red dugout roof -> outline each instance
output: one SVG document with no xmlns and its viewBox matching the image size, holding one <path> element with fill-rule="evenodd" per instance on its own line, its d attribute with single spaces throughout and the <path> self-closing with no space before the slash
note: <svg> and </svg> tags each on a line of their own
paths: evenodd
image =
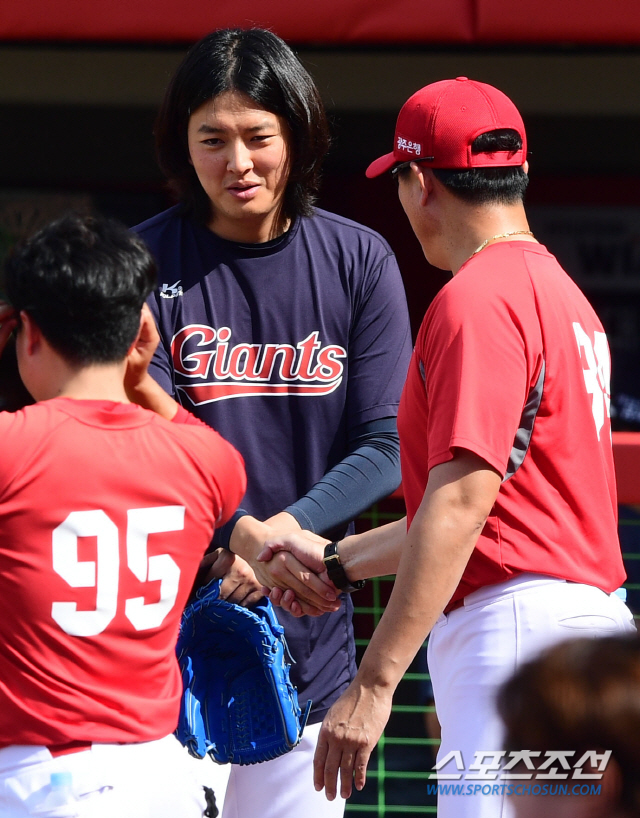
<svg viewBox="0 0 640 818">
<path fill-rule="evenodd" d="M 192 42 L 215 28 L 260 26 L 270 28 L 287 40 L 301 44 L 345 45 L 428 44 L 561 44 L 640 45 L 640 2 L 636 0 L 612 0 L 604 5 L 600 0 L 317 0 L 311 3 L 294 0 L 160 0 L 0 0 L 0 40 L 11 41 L 23 40 L 118 42 Z"/>
</svg>

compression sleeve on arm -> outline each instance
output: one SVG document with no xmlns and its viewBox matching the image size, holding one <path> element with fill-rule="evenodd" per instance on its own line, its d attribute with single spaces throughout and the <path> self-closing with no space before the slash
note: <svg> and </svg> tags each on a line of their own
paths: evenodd
<svg viewBox="0 0 640 818">
<path fill-rule="evenodd" d="M 302 528 L 320 534 L 350 521 L 366 510 L 374 503 L 392 493 L 400 484 L 400 459 L 396 417 L 386 417 L 356 426 L 348 441 L 349 453 L 302 497 L 284 510 L 293 516 Z M 240 507 L 229 521 L 216 532 L 213 546 L 229 548 L 229 541 L 234 527 L 238 520 L 248 512 Z"/>
<path fill-rule="evenodd" d="M 374 503 L 392 493 L 400 483 L 400 459 L 396 417 L 386 417 L 362 424 L 355 428 L 349 439 L 349 454 L 337 464 L 301 498 L 284 510 L 293 516 L 302 528 L 321 534 L 350 521 L 366 510 Z"/>
</svg>

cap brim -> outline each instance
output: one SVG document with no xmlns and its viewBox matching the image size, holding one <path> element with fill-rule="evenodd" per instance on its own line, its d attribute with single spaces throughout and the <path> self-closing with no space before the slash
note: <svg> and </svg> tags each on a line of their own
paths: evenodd
<svg viewBox="0 0 640 818">
<path fill-rule="evenodd" d="M 388 171 L 396 164 L 397 160 L 394 153 L 392 152 L 373 161 L 368 167 L 366 171 L 366 178 L 374 178 Z"/>
</svg>

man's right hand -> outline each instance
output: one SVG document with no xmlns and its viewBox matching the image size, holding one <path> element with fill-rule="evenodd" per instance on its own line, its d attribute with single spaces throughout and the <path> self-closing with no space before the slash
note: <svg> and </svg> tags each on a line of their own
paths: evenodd
<svg viewBox="0 0 640 818">
<path fill-rule="evenodd" d="M 310 569 L 317 577 L 334 591 L 337 596 L 340 592 L 331 582 L 324 567 L 323 559 L 325 545 L 330 541 L 308 531 L 280 533 L 265 541 L 263 550 L 257 556 L 257 562 L 270 561 L 280 572 L 287 573 L 291 557 L 295 557 L 295 565 L 300 563 Z M 299 617 L 307 613 L 304 601 L 299 599 L 291 587 L 287 588 L 278 587 L 268 588 L 263 589 L 268 594 L 271 602 L 285 610 L 294 616 Z"/>
<path fill-rule="evenodd" d="M 0 355 L 2 354 L 11 334 L 18 324 L 18 318 L 14 308 L 5 302 L 0 301 Z"/>
<path fill-rule="evenodd" d="M 293 592 L 299 608 L 287 609 L 296 616 L 303 615 L 317 616 L 330 611 L 336 611 L 340 606 L 339 594 L 330 582 L 317 576 L 315 572 L 292 554 L 284 551 L 277 554 L 277 559 L 270 559 L 271 550 L 265 553 L 266 560 L 257 558 L 264 552 L 264 544 L 291 536 L 287 534 L 281 534 L 268 524 L 247 515 L 238 520 L 231 536 L 231 549 L 247 560 L 255 572 L 256 576 L 265 588 L 272 592 L 276 589 Z M 323 570 L 324 565 L 319 565 L 319 571 Z"/>
<path fill-rule="evenodd" d="M 325 546 L 331 541 L 307 531 L 279 533 L 265 541 L 263 549 L 257 557 L 257 561 L 268 561 L 272 559 L 283 559 L 283 552 L 288 552 L 294 555 L 301 563 L 309 568 L 316 574 L 321 574 L 325 571 L 323 559 Z"/>
</svg>

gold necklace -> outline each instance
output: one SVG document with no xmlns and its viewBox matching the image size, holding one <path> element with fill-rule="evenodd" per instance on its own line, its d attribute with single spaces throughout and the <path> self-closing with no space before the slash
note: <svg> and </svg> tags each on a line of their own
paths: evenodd
<svg viewBox="0 0 640 818">
<path fill-rule="evenodd" d="M 516 235 L 528 235 L 533 236 L 532 231 L 526 230 L 518 230 L 495 235 L 489 238 L 482 242 L 478 248 L 472 253 L 472 256 L 475 255 L 481 251 L 492 241 L 496 239 L 509 237 Z"/>
</svg>

